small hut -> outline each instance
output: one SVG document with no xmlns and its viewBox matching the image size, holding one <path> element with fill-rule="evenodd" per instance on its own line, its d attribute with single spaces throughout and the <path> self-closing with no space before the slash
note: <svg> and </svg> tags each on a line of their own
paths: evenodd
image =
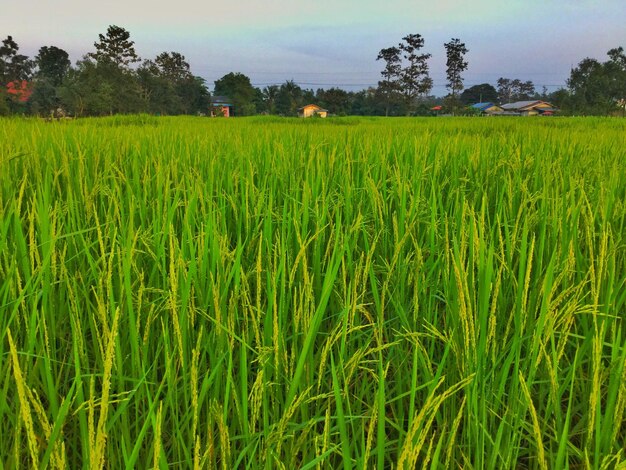
<svg viewBox="0 0 626 470">
<path fill-rule="evenodd" d="M 233 109 L 232 101 L 228 97 L 224 96 L 211 96 L 211 106 L 210 113 L 211 117 L 221 116 L 226 117 L 233 116 L 232 107 Z"/>
<path fill-rule="evenodd" d="M 298 116 L 305 118 L 316 116 L 323 118 L 327 118 L 328 111 L 314 104 L 308 104 L 298 109 Z"/>
</svg>

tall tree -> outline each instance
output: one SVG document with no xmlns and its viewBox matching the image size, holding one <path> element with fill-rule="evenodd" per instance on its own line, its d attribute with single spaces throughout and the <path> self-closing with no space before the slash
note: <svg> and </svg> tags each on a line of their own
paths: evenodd
<svg viewBox="0 0 626 470">
<path fill-rule="evenodd" d="M 120 67 L 127 68 L 132 64 L 140 61 L 134 47 L 134 41 L 130 40 L 130 33 L 124 28 L 114 25 L 110 25 L 107 30 L 106 35 L 99 34 L 99 41 L 94 43 L 96 51 L 87 55 L 100 64 L 104 62 L 112 63 Z"/>
<path fill-rule="evenodd" d="M 380 90 L 376 88 L 371 87 L 369 88 L 355 93 L 352 102 L 351 114 L 358 115 L 384 115 L 388 112 L 386 99 L 380 96 Z"/>
<path fill-rule="evenodd" d="M 160 75 L 174 82 L 178 82 L 190 79 L 192 75 L 189 64 L 186 60 L 185 56 L 177 52 L 163 52 L 157 56 L 154 62 L 159 71 Z"/>
<path fill-rule="evenodd" d="M 0 49 L 0 85 L 5 86 L 10 82 L 18 80 L 30 80 L 33 65 L 26 55 L 18 54 L 19 48 L 18 44 L 14 41 L 12 36 L 8 35 L 2 42 Z"/>
<path fill-rule="evenodd" d="M 55 87 L 60 85 L 70 69 L 71 63 L 67 52 L 55 46 L 44 46 L 39 49 L 38 55 L 35 58 L 35 64 L 37 67 L 36 77 L 40 79 L 47 79 L 51 85 Z"/>
<path fill-rule="evenodd" d="M 30 100 L 31 104 L 31 114 L 49 115 L 60 107 L 60 101 L 57 94 L 57 90 L 66 77 L 71 67 L 71 63 L 67 52 L 55 46 L 45 46 L 40 48 L 38 54 L 35 58 L 34 62 L 37 68 L 35 75 L 33 95 Z"/>
<path fill-rule="evenodd" d="M 163 52 L 156 57 L 154 61 L 146 60 L 137 71 L 138 77 L 146 99 L 148 102 L 150 111 L 159 114 L 188 114 L 207 113 L 209 106 L 209 93 L 203 80 L 198 77 L 194 77 L 190 70 L 190 66 L 183 55 L 177 52 Z"/>
<path fill-rule="evenodd" d="M 609 60 L 605 62 L 590 58 L 585 58 L 573 69 L 567 82 L 570 93 L 569 103 L 571 107 L 570 111 L 576 114 L 609 114 L 618 111 L 624 113 L 623 103 L 626 99 L 626 55 L 622 46 L 608 51 Z"/>
<path fill-rule="evenodd" d="M 530 80 L 525 81 L 520 81 L 517 89 L 518 93 L 517 100 L 528 100 L 532 99 L 536 95 L 536 91 L 534 83 Z"/>
<path fill-rule="evenodd" d="M 137 73 L 130 68 L 131 64 L 140 60 L 134 49 L 134 42 L 130 40 L 130 32 L 118 26 L 110 25 L 105 35 L 99 34 L 99 41 L 94 43 L 96 51 L 88 54 L 83 61 L 78 63 L 76 72 L 68 83 L 64 85 L 61 94 L 68 107 L 74 107 L 76 113 L 85 113 L 91 115 L 122 113 L 132 113 L 146 111 L 148 107 L 145 96 L 139 82 Z"/>
<path fill-rule="evenodd" d="M 608 51 L 607 54 L 612 62 L 616 64 L 624 71 L 626 71 L 626 54 L 623 46 L 619 46 L 621 47 L 614 48 Z"/>
<path fill-rule="evenodd" d="M 324 108 L 326 108 L 331 113 L 335 115 L 346 115 L 351 111 L 353 95 L 354 94 L 339 88 L 334 87 L 326 90 L 322 89 L 318 89 L 316 93 L 316 98 Z"/>
<path fill-rule="evenodd" d="M 262 97 L 265 107 L 266 111 L 270 114 L 276 114 L 276 101 L 280 88 L 278 85 L 269 85 L 262 90 Z"/>
<path fill-rule="evenodd" d="M 451 92 L 453 100 L 456 98 L 458 92 L 463 91 L 463 81 L 462 74 L 468 67 L 468 62 L 463 59 L 468 50 L 465 44 L 461 42 L 459 38 L 453 38 L 450 42 L 443 44 L 446 50 L 447 62 L 446 61 L 447 68 L 446 72 L 448 82 L 446 86 Z"/>
<path fill-rule="evenodd" d="M 184 107 L 184 114 L 205 114 L 208 112 L 210 105 L 210 94 L 206 85 L 206 81 L 201 77 L 190 75 L 190 76 L 178 82 L 176 86 L 177 93 L 180 97 Z"/>
<path fill-rule="evenodd" d="M 75 115 L 92 115 L 121 114 L 143 112 L 147 111 L 147 103 L 136 73 L 108 61 L 100 62 L 93 62 L 87 58 L 78 62 L 76 70 L 71 72 L 59 89 L 59 94 L 64 107 Z"/>
<path fill-rule="evenodd" d="M 526 81 L 524 82 L 518 79 L 511 79 L 500 77 L 497 82 L 498 92 L 498 96 L 500 103 L 507 103 L 524 100 L 529 100 L 536 93 L 534 85 L 532 81 Z"/>
<path fill-rule="evenodd" d="M 402 61 L 401 52 L 398 47 L 381 48 L 376 60 L 384 60 L 385 66 L 381 72 L 382 80 L 378 82 L 378 90 L 385 98 L 386 103 L 385 110 L 385 115 L 388 116 L 390 107 L 395 98 L 399 96 L 402 89 L 401 77 L 402 69 Z"/>
<path fill-rule="evenodd" d="M 160 115 L 179 114 L 183 114 L 183 104 L 176 91 L 176 84 L 162 75 L 159 67 L 151 60 L 145 60 L 137 71 L 138 80 L 142 90 L 143 96 L 147 103 L 149 112 Z"/>
<path fill-rule="evenodd" d="M 297 116 L 297 108 L 303 105 L 304 97 L 304 93 L 301 87 L 292 80 L 288 80 L 280 86 L 276 98 L 276 104 L 275 104 L 277 113 L 284 116 Z"/>
<path fill-rule="evenodd" d="M 606 72 L 610 79 L 609 93 L 612 99 L 620 110 L 624 117 L 626 114 L 626 54 L 623 47 L 618 47 L 608 51 L 609 61 L 605 63 Z"/>
<path fill-rule="evenodd" d="M 498 99 L 501 104 L 508 103 L 512 101 L 513 91 L 513 87 L 511 79 L 500 77 L 497 81 L 497 87 Z"/>
<path fill-rule="evenodd" d="M 28 101 L 32 93 L 32 86 L 26 81 L 31 79 L 33 63 L 27 56 L 18 53 L 19 49 L 18 44 L 14 41 L 12 36 L 8 36 L 2 42 L 0 46 L 0 97 L 2 113 L 13 112 L 18 112 L 22 113 L 26 111 Z"/>
<path fill-rule="evenodd" d="M 410 34 L 402 38 L 404 40 L 398 46 L 403 53 L 403 57 L 409 63 L 402 69 L 401 76 L 402 92 L 409 112 L 415 107 L 417 97 L 426 95 L 432 88 L 433 82 L 429 75 L 428 61 L 431 57 L 431 53 L 418 53 L 424 45 L 424 38 L 419 34 Z"/>
</svg>

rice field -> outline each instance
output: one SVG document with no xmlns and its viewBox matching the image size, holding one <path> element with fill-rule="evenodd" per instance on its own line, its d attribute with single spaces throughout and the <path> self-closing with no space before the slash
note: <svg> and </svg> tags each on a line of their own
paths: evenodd
<svg viewBox="0 0 626 470">
<path fill-rule="evenodd" d="M 403 469 L 626 469 L 626 119 L 410 119 L 342 118 L 329 120 L 166 118 L 132 116 L 57 122 L 22 119 L 0 119 L 0 469 L 30 468 Z"/>
</svg>

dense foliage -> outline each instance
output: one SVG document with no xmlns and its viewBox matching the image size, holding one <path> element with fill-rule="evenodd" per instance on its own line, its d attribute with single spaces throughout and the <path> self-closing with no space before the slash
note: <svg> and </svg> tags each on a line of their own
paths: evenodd
<svg viewBox="0 0 626 470">
<path fill-rule="evenodd" d="M 366 119 L 288 120 L 269 117 L 234 120 L 133 116 L 54 122 L 21 119 L 0 121 L 0 463 L 5 468 L 52 466 L 58 468 L 357 468 L 506 469 L 617 468 L 624 463 L 626 391 L 626 196 L 626 121 L 605 119 Z"/>
</svg>

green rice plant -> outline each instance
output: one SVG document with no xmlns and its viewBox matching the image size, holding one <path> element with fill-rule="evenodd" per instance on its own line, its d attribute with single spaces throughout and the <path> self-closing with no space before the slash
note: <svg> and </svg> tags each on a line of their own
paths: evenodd
<svg viewBox="0 0 626 470">
<path fill-rule="evenodd" d="M 187 117 L 119 116 L 61 122 L 0 118 L 0 468 L 430 468 L 577 468 L 606 469 L 626 466 L 626 334 L 626 121 L 618 119 L 334 118 L 316 121 L 257 117 L 226 120 Z"/>
</svg>

